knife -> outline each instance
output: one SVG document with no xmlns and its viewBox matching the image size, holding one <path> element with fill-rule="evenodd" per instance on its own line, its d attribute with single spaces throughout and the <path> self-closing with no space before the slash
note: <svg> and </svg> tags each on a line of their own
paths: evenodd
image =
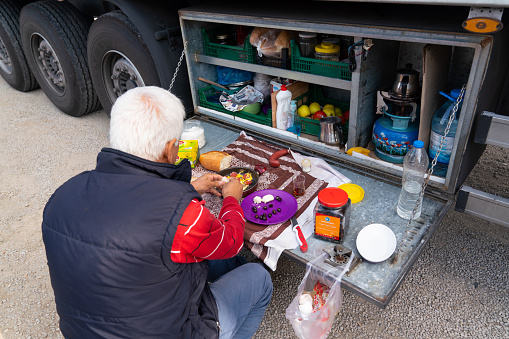
<svg viewBox="0 0 509 339">
<path fill-rule="evenodd" d="M 298 242 L 300 246 L 301 252 L 305 253 L 307 251 L 308 247 L 306 240 L 303 234 L 300 226 L 297 221 L 297 220 L 294 215 L 291 219 L 292 225 L 292 230 L 296 233 L 297 239 Z"/>
</svg>

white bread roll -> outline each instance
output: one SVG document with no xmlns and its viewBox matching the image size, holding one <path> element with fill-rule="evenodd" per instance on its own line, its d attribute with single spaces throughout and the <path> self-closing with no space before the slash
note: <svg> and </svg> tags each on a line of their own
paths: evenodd
<svg viewBox="0 0 509 339">
<path fill-rule="evenodd" d="M 199 160 L 201 164 L 205 169 L 217 172 L 230 167 L 230 164 L 233 158 L 234 157 L 224 152 L 216 151 L 212 151 L 202 154 L 201 153 Z"/>
</svg>

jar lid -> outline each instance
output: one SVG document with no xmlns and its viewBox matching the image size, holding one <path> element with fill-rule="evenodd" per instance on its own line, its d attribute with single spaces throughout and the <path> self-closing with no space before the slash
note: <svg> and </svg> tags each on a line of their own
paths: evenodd
<svg viewBox="0 0 509 339">
<path fill-rule="evenodd" d="M 338 38 L 326 38 L 322 40 L 322 43 L 325 42 L 333 44 L 335 44 L 339 45 L 340 41 L 340 39 Z"/>
<path fill-rule="evenodd" d="M 299 35 L 299 37 L 304 38 L 314 38 L 318 35 L 316 33 L 302 32 L 300 32 Z"/>
<path fill-rule="evenodd" d="M 318 193 L 318 200 L 323 206 L 331 208 L 337 208 L 342 206 L 347 203 L 349 198 L 347 193 L 342 189 L 334 187 L 329 187 L 322 190 Z"/>
<path fill-rule="evenodd" d="M 316 46 L 315 47 L 315 51 L 321 53 L 327 53 L 331 54 L 335 53 L 339 53 L 340 49 L 339 45 L 332 44 L 327 42 L 322 42 L 322 43 Z"/>
<path fill-rule="evenodd" d="M 352 204 L 354 204 L 360 202 L 364 197 L 365 192 L 361 186 L 351 183 L 349 183 L 338 186 L 338 188 L 342 189 L 347 193 L 349 198 L 350 198 Z"/>
</svg>

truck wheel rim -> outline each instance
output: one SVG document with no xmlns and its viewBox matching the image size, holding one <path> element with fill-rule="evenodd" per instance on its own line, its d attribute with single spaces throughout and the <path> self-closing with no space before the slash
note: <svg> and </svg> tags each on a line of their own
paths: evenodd
<svg viewBox="0 0 509 339">
<path fill-rule="evenodd" d="M 34 56 L 36 64 L 42 76 L 48 85 L 57 95 L 61 96 L 65 93 L 66 85 L 64 74 L 57 56 L 50 43 L 43 37 L 36 33 L 32 35 L 32 52 Z"/>
<path fill-rule="evenodd" d="M 6 47 L 1 38 L 0 39 L 0 67 L 3 71 L 4 72 L 8 74 L 12 74 L 12 67 L 10 58 L 8 53 Z"/>
<path fill-rule="evenodd" d="M 111 102 L 115 102 L 117 98 L 130 89 L 137 87 L 141 87 L 145 86 L 143 79 L 139 72 L 132 62 L 124 55 L 118 51 L 111 50 L 107 52 L 103 58 L 102 66 L 102 70 L 104 85 L 107 93 L 110 98 Z"/>
</svg>

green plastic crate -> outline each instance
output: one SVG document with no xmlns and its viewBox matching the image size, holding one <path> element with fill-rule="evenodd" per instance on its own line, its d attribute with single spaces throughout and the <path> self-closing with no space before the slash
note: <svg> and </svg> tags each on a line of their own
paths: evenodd
<svg viewBox="0 0 509 339">
<path fill-rule="evenodd" d="M 249 43 L 250 35 L 245 38 L 243 46 L 233 46 L 220 44 L 211 42 L 207 30 L 204 28 L 202 28 L 202 35 L 204 51 L 205 55 L 215 57 L 236 61 L 244 62 L 249 63 L 256 63 L 256 55 L 253 46 Z M 209 32 L 213 33 L 214 31 Z"/>
<path fill-rule="evenodd" d="M 243 111 L 233 112 L 227 110 L 218 102 L 213 102 L 208 99 L 213 95 L 220 94 L 223 92 L 217 90 L 212 86 L 207 86 L 198 90 L 200 106 L 208 108 L 224 113 L 228 114 L 251 121 L 264 125 L 268 126 L 272 126 L 272 115 L 269 111 L 267 115 L 262 112 L 256 115 L 244 112 Z"/>
<path fill-rule="evenodd" d="M 351 72 L 348 63 L 341 62 L 327 61 L 311 58 L 301 56 L 299 48 L 295 41 L 291 39 L 291 69 L 295 71 L 335 78 L 346 80 L 351 80 Z"/>
<path fill-rule="evenodd" d="M 304 104 L 308 105 L 313 102 L 317 102 L 321 105 L 330 104 L 340 108 L 344 112 L 349 110 L 349 102 L 345 102 L 337 100 L 327 98 L 323 95 L 323 91 L 317 85 L 312 85 L 310 91 L 296 98 L 297 102 L 297 108 Z M 320 124 L 318 120 L 307 118 L 300 117 L 301 125 L 301 132 L 304 133 L 316 136 L 319 136 L 320 132 Z M 344 136 L 345 141 L 347 140 L 348 130 L 348 121 L 342 128 Z"/>
</svg>

